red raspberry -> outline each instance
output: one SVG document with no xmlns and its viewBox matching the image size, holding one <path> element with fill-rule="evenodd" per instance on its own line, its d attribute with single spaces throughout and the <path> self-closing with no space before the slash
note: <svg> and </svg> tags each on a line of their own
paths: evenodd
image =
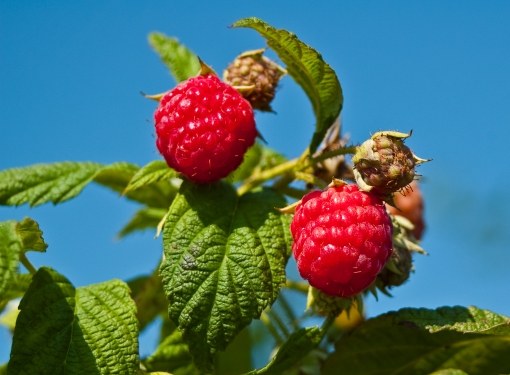
<svg viewBox="0 0 510 375">
<path fill-rule="evenodd" d="M 170 167 L 180 172 L 193 181 L 199 183 L 208 183 L 216 181 L 226 176 L 240 165 L 248 148 L 254 144 L 257 133 L 252 107 L 233 87 L 220 81 L 218 77 L 212 74 L 208 74 L 191 78 L 180 84 L 163 96 L 155 113 L 155 123 L 158 149 Z"/>
<path fill-rule="evenodd" d="M 342 297 L 349 297 L 357 294 L 369 286 L 383 268 L 392 253 L 392 224 L 383 202 L 373 193 L 360 191 L 356 184 L 329 187 L 324 191 L 315 191 L 305 195 L 297 208 L 290 228 L 294 240 L 293 253 L 301 276 L 309 281 L 311 285 L 327 294 Z"/>
</svg>

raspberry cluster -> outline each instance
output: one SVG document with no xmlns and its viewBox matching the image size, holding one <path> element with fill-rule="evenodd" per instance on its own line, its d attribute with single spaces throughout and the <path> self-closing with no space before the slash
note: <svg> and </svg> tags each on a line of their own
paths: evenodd
<svg viewBox="0 0 510 375">
<path fill-rule="evenodd" d="M 306 194 L 296 209 L 290 229 L 294 240 L 293 252 L 301 276 L 309 281 L 311 285 L 325 293 L 333 296 L 346 297 L 354 296 L 365 289 L 373 282 L 388 260 L 392 251 L 392 223 L 382 200 L 375 194 L 362 191 L 355 184 L 331 186 L 324 191 L 316 191 Z"/>
</svg>

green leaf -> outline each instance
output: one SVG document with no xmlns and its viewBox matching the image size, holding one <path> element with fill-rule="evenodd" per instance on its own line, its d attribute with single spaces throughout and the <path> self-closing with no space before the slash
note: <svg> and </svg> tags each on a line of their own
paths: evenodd
<svg viewBox="0 0 510 375">
<path fill-rule="evenodd" d="M 31 166 L 0 171 L 0 204 L 17 206 L 24 204 L 35 206 L 50 202 L 57 204 L 64 202 L 80 194 L 87 185 L 93 181 L 120 193 L 125 189 L 131 179 L 140 168 L 136 165 L 122 162 L 105 165 L 89 162 L 60 162 L 48 164 L 36 164 Z M 168 184 L 158 183 L 125 194 L 128 198 L 145 204 L 152 207 L 168 207 L 176 190 Z"/>
<path fill-rule="evenodd" d="M 16 324 L 16 322 L 19 312 L 18 307 L 17 309 L 18 304 L 14 301 L 13 301 L 7 305 L 7 309 L 0 316 L 0 325 L 5 327 L 11 331 L 12 332 L 13 332 Z"/>
<path fill-rule="evenodd" d="M 163 218 L 167 211 L 167 210 L 158 208 L 144 207 L 136 212 L 129 222 L 122 228 L 118 235 L 119 238 L 122 238 L 136 231 L 140 231 L 152 228 L 156 228 L 157 226 Z"/>
<path fill-rule="evenodd" d="M 123 162 L 119 162 L 100 168 L 94 177 L 94 181 L 115 191 L 124 195 L 130 199 L 147 205 L 151 207 L 168 208 L 172 199 L 175 194 L 176 189 L 170 185 L 168 181 L 157 183 L 149 184 L 142 186 L 135 190 L 125 191 L 132 179 L 136 176 L 140 169 L 137 165 Z"/>
<path fill-rule="evenodd" d="M 183 81 L 193 76 L 197 75 L 200 70 L 200 65 L 198 57 L 190 50 L 175 38 L 169 37 L 161 33 L 154 32 L 149 35 L 149 42 L 152 47 L 159 55 L 165 65 L 166 65 L 177 82 Z"/>
<path fill-rule="evenodd" d="M 1 294 L 0 303 L 0 314 L 8 304 L 8 302 L 14 299 L 20 298 L 24 295 L 30 284 L 32 279 L 32 275 L 28 273 L 23 274 L 15 273 L 8 281 L 6 287 Z M 6 277 L 10 273 L 4 272 L 1 277 Z"/>
<path fill-rule="evenodd" d="M 20 312 L 14 333 L 11 355 L 7 370 L 8 374 L 62 374 L 66 373 L 81 374 L 137 374 L 139 365 L 138 356 L 138 333 L 135 306 L 129 295 L 129 290 L 123 282 L 115 280 L 76 289 L 65 277 L 50 269 L 42 267 L 37 271 L 29 288 L 20 303 Z"/>
<path fill-rule="evenodd" d="M 223 350 L 242 328 L 249 324 L 253 318 L 258 318 L 263 310 L 276 299 L 281 285 L 285 283 L 285 266 L 291 250 L 282 216 L 275 208 L 285 206 L 285 198 L 270 190 L 262 190 L 239 197 L 233 187 L 224 183 L 204 186 L 184 182 L 170 208 L 163 232 L 164 252 L 165 258 L 160 269 L 164 288 L 170 303 L 169 316 L 180 328 L 197 365 L 203 370 L 211 370 L 214 354 L 219 350 Z"/>
<path fill-rule="evenodd" d="M 311 153 L 315 152 L 329 128 L 338 116 L 342 108 L 343 102 L 342 90 L 338 79 L 333 69 L 327 64 L 316 50 L 304 43 L 294 34 L 282 29 L 276 29 L 256 17 L 240 19 L 231 26 L 252 28 L 265 38 L 269 47 L 275 51 L 286 66 L 287 72 L 303 89 L 311 102 L 316 119 L 315 132 L 309 146 Z"/>
<path fill-rule="evenodd" d="M 461 370 L 457 369 L 445 369 L 437 371 L 436 371 L 428 375 L 470 375 L 465 372 Z"/>
<path fill-rule="evenodd" d="M 34 250 L 44 252 L 47 246 L 43 239 L 41 230 L 38 225 L 33 219 L 26 218 L 19 222 L 13 221 L 0 222 L 0 310 L 2 310 L 10 299 L 18 297 L 19 293 L 23 291 L 26 278 L 18 274 L 19 262 L 20 258 L 27 250 Z"/>
<path fill-rule="evenodd" d="M 16 232 L 24 250 L 32 250 L 41 252 L 45 252 L 48 246 L 45 242 L 43 238 L 43 234 L 39 227 L 38 223 L 34 220 L 30 218 L 26 217 L 21 221 L 16 224 Z"/>
<path fill-rule="evenodd" d="M 80 193 L 83 189 L 93 178 L 96 173 L 102 166 L 96 163 L 84 163 L 62 162 L 63 163 L 45 164 L 38 164 L 27 167 L 10 169 L 0 172 L 0 204 L 17 206 L 28 203 L 31 206 L 36 206 L 44 203 L 51 202 L 55 204 L 60 203 L 72 198 Z"/>
<path fill-rule="evenodd" d="M 157 348 L 155 352 L 145 360 L 143 362 L 148 371 L 167 371 L 177 375 L 198 375 L 202 373 L 194 366 L 190 352 L 187 344 L 183 341 L 181 333 L 176 329 L 172 334 L 165 338 L 161 344 Z"/>
<path fill-rule="evenodd" d="M 126 193 L 137 190 L 145 186 L 161 181 L 167 181 L 178 176 L 177 172 L 169 167 L 164 161 L 160 160 L 156 160 L 149 163 L 137 171 L 134 176 L 130 179 L 129 183 L 123 192 Z"/>
<path fill-rule="evenodd" d="M 250 333 L 250 327 L 246 327 L 241 331 L 227 347 L 224 352 L 219 352 L 215 364 L 216 373 L 221 374 L 230 375 L 244 374 L 248 372 L 252 369 L 252 346 L 253 344 Z"/>
<path fill-rule="evenodd" d="M 238 168 L 227 177 L 227 181 L 235 183 L 246 179 L 256 172 L 262 171 L 273 167 L 287 160 L 285 157 L 270 148 L 258 143 L 257 143 L 250 147 L 245 155 L 243 162 Z"/>
<path fill-rule="evenodd" d="M 299 330 L 293 333 L 288 339 L 280 348 L 276 354 L 268 364 L 264 368 L 250 372 L 253 375 L 266 375 L 273 374 L 277 375 L 282 373 L 301 360 L 312 350 L 318 346 L 322 338 L 322 333 L 320 328 L 316 327 L 307 327 Z"/>
<path fill-rule="evenodd" d="M 141 276 L 128 281 L 128 285 L 131 291 L 132 298 L 135 302 L 137 309 L 137 316 L 139 323 L 139 329 L 142 330 L 159 315 L 166 312 L 168 308 L 168 302 L 163 291 L 160 275 L 156 274 Z"/>
<path fill-rule="evenodd" d="M 388 313 L 368 321 L 353 331 L 351 335 L 345 336 L 337 342 L 335 351 L 326 362 L 323 370 L 324 374 L 337 374 L 339 369 L 349 369 L 348 374 L 394 375 L 399 374 L 429 374 L 435 371 L 450 369 L 457 369 L 473 375 L 510 373 L 510 319 L 506 317 L 472 307 L 444 307 L 436 310 L 422 309 L 405 309 L 395 312 Z"/>
</svg>

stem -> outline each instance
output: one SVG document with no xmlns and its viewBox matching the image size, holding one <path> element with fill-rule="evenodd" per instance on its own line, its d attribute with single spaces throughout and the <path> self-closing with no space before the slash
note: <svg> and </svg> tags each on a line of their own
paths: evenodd
<svg viewBox="0 0 510 375">
<path fill-rule="evenodd" d="M 293 290 L 306 294 L 308 294 L 309 285 L 307 283 L 291 280 L 287 280 L 286 283 L 286 287 Z"/>
<path fill-rule="evenodd" d="M 300 160 L 301 159 L 292 159 L 292 160 L 285 162 L 274 167 L 256 174 L 246 181 L 246 183 L 242 185 L 238 188 L 238 194 L 242 195 L 257 186 L 263 183 L 268 180 L 291 171 L 294 169 Z"/>
<path fill-rule="evenodd" d="M 26 256 L 27 255 L 23 252 L 21 252 L 20 257 L 20 261 L 27 270 L 33 275 L 37 272 L 37 270 L 31 263 Z"/>
<path fill-rule="evenodd" d="M 260 319 L 261 321 L 271 334 L 275 340 L 277 344 L 277 345 L 281 345 L 285 341 L 274 326 L 271 320 L 266 312 L 262 312 Z"/>
<path fill-rule="evenodd" d="M 284 295 L 283 293 L 280 293 L 279 299 L 282 307 L 282 309 L 286 316 L 289 320 L 291 325 L 294 330 L 298 330 L 300 328 L 297 322 L 297 319 L 293 310 L 287 299 Z"/>
<path fill-rule="evenodd" d="M 277 312 L 273 309 L 269 310 L 268 314 L 276 324 L 279 328 L 285 340 L 290 336 L 289 330 Z"/>
<path fill-rule="evenodd" d="M 335 320 L 336 316 L 331 314 L 324 320 L 324 321 L 321 327 L 321 337 L 320 342 L 322 342 L 322 341 L 326 335 L 329 329 Z"/>
<path fill-rule="evenodd" d="M 353 154 L 356 152 L 357 146 L 346 146 L 339 149 L 325 152 L 321 153 L 320 154 L 316 156 L 311 158 L 311 163 L 306 166 L 310 166 L 313 165 L 317 163 L 333 157 L 349 154 Z"/>
<path fill-rule="evenodd" d="M 314 157 L 310 157 L 309 149 L 306 149 L 300 157 L 287 161 L 272 168 L 256 173 L 238 188 L 238 194 L 242 195 L 252 189 L 262 184 L 267 181 L 279 176 L 285 175 L 293 171 L 301 171 L 327 159 L 337 156 L 348 154 L 355 154 L 357 146 L 347 146 L 339 149 L 322 153 Z M 282 180 L 275 184 L 275 187 L 283 187 L 284 184 L 288 185 L 294 179 L 284 178 Z"/>
</svg>

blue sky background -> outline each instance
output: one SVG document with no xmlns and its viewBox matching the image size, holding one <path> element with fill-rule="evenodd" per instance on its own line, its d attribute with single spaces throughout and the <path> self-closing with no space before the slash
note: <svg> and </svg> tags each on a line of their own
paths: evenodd
<svg viewBox="0 0 510 375">
<path fill-rule="evenodd" d="M 175 84 L 146 41 L 149 31 L 160 31 L 180 39 L 219 72 L 241 51 L 263 47 L 265 42 L 253 30 L 226 27 L 240 18 L 256 16 L 277 27 L 288 29 L 319 51 L 340 77 L 345 97 L 343 116 L 344 129 L 357 144 L 377 130 L 415 131 L 408 143 L 419 156 L 435 159 L 421 168 L 428 226 L 423 245 L 431 255 L 416 257 L 416 272 L 407 284 L 394 290 L 394 298 L 368 299 L 367 306 L 369 316 L 407 306 L 436 308 L 445 305 L 474 305 L 510 315 L 510 223 L 508 148 L 510 133 L 510 2 L 500 1 L 336 1 L 180 2 L 168 1 L 32 1 L 0 0 L 0 169 L 66 160 L 103 162 L 128 161 L 142 165 L 159 157 L 155 147 L 152 116 L 156 103 L 143 98 L 139 92 L 160 93 Z M 77 286 L 118 278 L 125 279 L 150 271 L 159 261 L 161 244 L 151 233 L 137 234 L 119 242 L 114 236 L 138 207 L 102 187 L 90 186 L 76 199 L 56 207 L 49 205 L 33 209 L 0 207 L 0 220 L 21 219 L 28 214 L 39 222 L 49 246 L 46 254 L 29 254 L 35 266 L 49 265 L 68 277 Z M 313 115 L 309 101 L 290 77 L 285 77 L 273 106 L 278 114 L 257 114 L 258 126 L 270 146 L 293 158 L 301 153 L 313 130 Z M 0 363 L 8 360 L 10 334 L 0 327 Z M 151 332 L 142 339 L 142 353 L 150 351 Z"/>
</svg>

